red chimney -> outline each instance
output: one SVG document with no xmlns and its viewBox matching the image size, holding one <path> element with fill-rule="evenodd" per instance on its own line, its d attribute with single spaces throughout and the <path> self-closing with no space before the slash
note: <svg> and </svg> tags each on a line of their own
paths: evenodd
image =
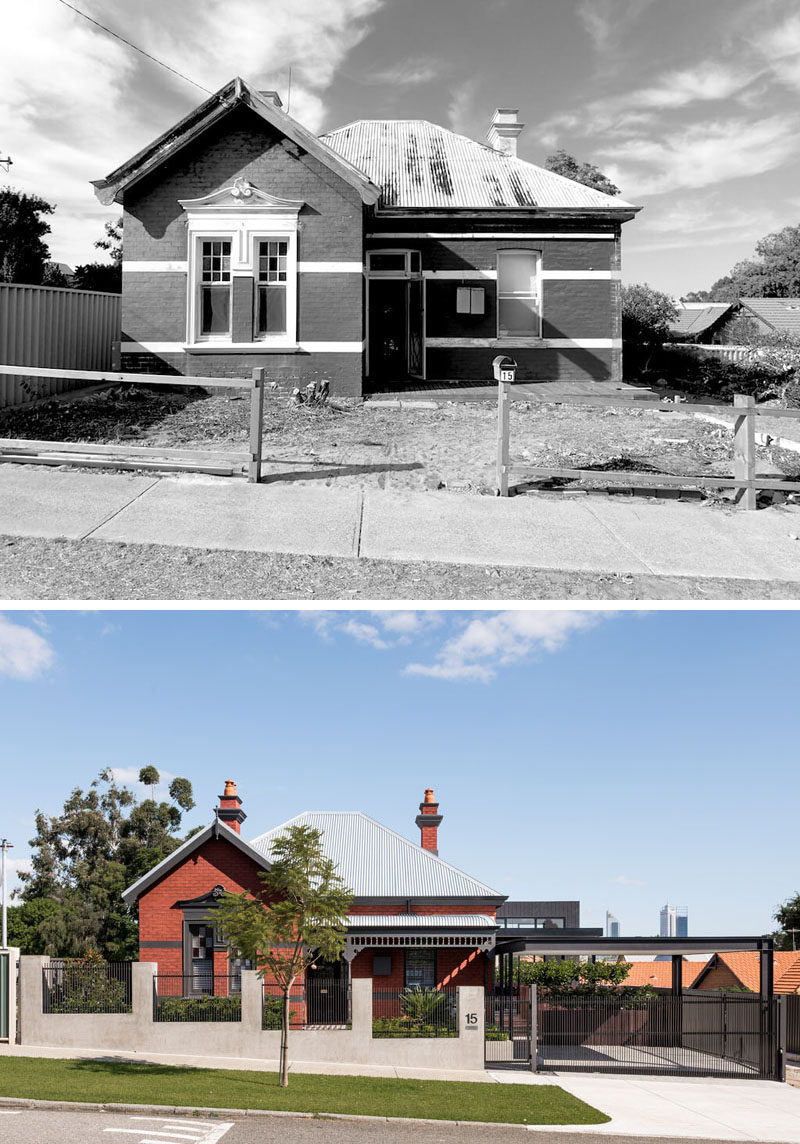
<svg viewBox="0 0 800 1144">
<path fill-rule="evenodd" d="M 226 780 L 223 794 L 219 796 L 219 807 L 217 811 L 217 817 L 237 833 L 241 834 L 241 824 L 247 817 L 245 813 L 241 808 L 242 802 L 238 796 L 235 780 Z"/>
<path fill-rule="evenodd" d="M 438 828 L 442 820 L 442 816 L 438 814 L 439 803 L 435 801 L 433 788 L 426 788 L 424 797 L 424 801 L 419 804 L 420 813 L 415 820 L 421 831 L 421 847 L 438 855 Z"/>
</svg>

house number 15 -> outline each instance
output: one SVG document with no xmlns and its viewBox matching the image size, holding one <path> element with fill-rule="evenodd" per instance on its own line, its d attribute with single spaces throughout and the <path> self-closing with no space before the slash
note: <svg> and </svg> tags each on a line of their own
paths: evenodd
<svg viewBox="0 0 800 1144">
<path fill-rule="evenodd" d="M 478 1014 L 474 1012 L 466 1014 L 466 1020 L 465 1022 L 467 1026 L 474 1026 L 478 1024 Z"/>
</svg>

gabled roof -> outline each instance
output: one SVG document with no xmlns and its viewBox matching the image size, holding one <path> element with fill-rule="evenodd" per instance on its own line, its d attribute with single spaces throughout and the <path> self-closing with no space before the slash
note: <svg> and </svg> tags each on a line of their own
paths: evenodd
<svg viewBox="0 0 800 1144">
<path fill-rule="evenodd" d="M 218 837 L 223 838 L 249 857 L 264 870 L 270 870 L 270 865 L 261 852 L 255 850 L 230 827 L 222 821 L 217 819 L 191 837 L 123 892 L 122 897 L 127 905 L 133 905 L 143 893 L 182 862 L 196 849 L 211 839 Z"/>
<path fill-rule="evenodd" d="M 734 307 L 735 303 L 724 302 L 720 303 L 682 303 L 676 307 L 678 311 L 678 316 L 676 320 L 670 323 L 670 332 L 675 336 L 695 337 L 703 333 L 723 318 Z"/>
<path fill-rule="evenodd" d="M 725 966 L 745 988 L 758 993 L 760 989 L 760 954 L 755 951 L 719 952 L 710 960 L 696 980 L 695 988 L 719 965 Z M 775 951 L 773 964 L 774 984 L 774 991 L 779 994 L 796 992 L 800 980 L 792 987 L 795 977 L 795 971 L 800 965 L 800 951 Z"/>
<path fill-rule="evenodd" d="M 120 200 L 125 190 L 156 169 L 214 123 L 239 105 L 250 107 L 256 114 L 355 188 L 365 203 L 376 203 L 380 190 L 371 184 L 368 178 L 345 158 L 333 151 L 283 111 L 270 99 L 266 98 L 237 76 L 136 155 L 103 179 L 92 181 L 97 196 L 104 205 Z"/>
<path fill-rule="evenodd" d="M 352 890 L 356 899 L 405 898 L 477 898 L 484 902 L 505 900 L 504 895 L 471 877 L 432 853 L 361 812 L 305 812 L 253 839 L 250 845 L 268 860 L 274 841 L 292 826 L 305 825 L 322 831 L 322 844 L 325 855 L 336 863 L 340 877 Z"/>
<path fill-rule="evenodd" d="M 359 120 L 321 136 L 322 141 L 362 172 L 381 189 L 380 207 L 387 209 L 422 208 L 549 210 L 584 212 L 609 212 L 630 217 L 640 209 L 617 197 L 610 196 L 525 161 L 507 155 L 426 120 Z"/>
<path fill-rule="evenodd" d="M 800 336 L 800 298 L 760 297 L 762 298 L 739 298 L 742 309 L 749 311 L 776 332 L 785 332 Z"/>
</svg>

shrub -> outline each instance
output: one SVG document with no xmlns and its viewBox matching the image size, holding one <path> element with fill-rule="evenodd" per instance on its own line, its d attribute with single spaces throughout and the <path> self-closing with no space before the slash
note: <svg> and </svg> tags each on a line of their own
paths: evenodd
<svg viewBox="0 0 800 1144">
<path fill-rule="evenodd" d="M 282 998 L 275 996 L 265 996 L 263 1003 L 262 1030 L 277 1030 L 281 1029 L 283 1002 Z"/>
<path fill-rule="evenodd" d="M 131 1005 L 125 981 L 111 976 L 109 964 L 95 951 L 90 951 L 82 958 L 65 960 L 61 969 L 52 973 L 52 985 L 50 983 L 49 1012 L 61 1014 L 76 1013 L 120 1013 L 131 1012 Z"/>
<path fill-rule="evenodd" d="M 241 998 L 237 996 L 206 996 L 189 998 L 177 997 L 158 997 L 156 1007 L 156 1020 L 162 1022 L 241 1021 Z"/>
<path fill-rule="evenodd" d="M 503 1031 L 500 1026 L 490 1024 L 485 1026 L 485 1041 L 507 1041 L 509 1038 L 507 1032 Z"/>
<path fill-rule="evenodd" d="M 457 1036 L 457 1030 L 448 1026 L 413 1022 L 406 1017 L 373 1018 L 372 1029 L 372 1038 L 451 1038 Z"/>
</svg>

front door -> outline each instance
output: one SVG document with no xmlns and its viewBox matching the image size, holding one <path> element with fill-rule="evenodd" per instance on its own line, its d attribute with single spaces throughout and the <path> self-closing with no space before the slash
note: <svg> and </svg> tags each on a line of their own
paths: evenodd
<svg viewBox="0 0 800 1144">
<path fill-rule="evenodd" d="M 369 284 L 369 371 L 372 378 L 384 381 L 404 380 L 408 378 L 408 284 L 405 280 L 391 279 L 373 279 Z"/>
</svg>

